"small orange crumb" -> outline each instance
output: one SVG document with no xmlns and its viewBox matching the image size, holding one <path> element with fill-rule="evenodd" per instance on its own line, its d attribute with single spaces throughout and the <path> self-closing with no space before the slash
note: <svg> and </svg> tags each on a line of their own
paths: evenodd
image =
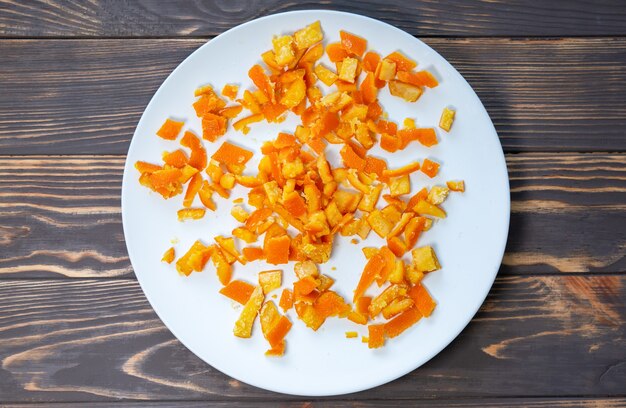
<svg viewBox="0 0 626 408">
<path fill-rule="evenodd" d="M 358 337 L 358 333 L 354 331 L 349 331 L 345 333 L 346 338 L 354 338 Z"/>
<path fill-rule="evenodd" d="M 175 257 L 175 249 L 172 247 L 165 252 L 162 258 L 162 262 L 167 262 L 165 263 L 171 264 L 173 261 Z"/>
<path fill-rule="evenodd" d="M 178 211 L 178 219 L 179 221 L 183 221 L 192 219 L 193 220 L 197 220 L 203 218 L 205 214 L 206 210 L 203 208 L 187 208 L 179 210 Z"/>
<path fill-rule="evenodd" d="M 232 100 L 234 100 L 237 96 L 239 88 L 239 86 L 231 84 L 226 84 L 223 88 L 221 94 Z"/>
</svg>

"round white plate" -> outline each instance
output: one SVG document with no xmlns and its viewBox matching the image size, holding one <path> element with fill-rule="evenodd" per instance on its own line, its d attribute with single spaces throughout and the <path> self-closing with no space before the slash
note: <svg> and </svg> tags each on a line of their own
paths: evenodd
<svg viewBox="0 0 626 408">
<path fill-rule="evenodd" d="M 507 171 L 502 149 L 490 118 L 473 90 L 458 72 L 435 51 L 409 34 L 382 22 L 354 14 L 317 10 L 284 13 L 258 19 L 232 29 L 203 45 L 175 69 L 155 94 L 140 120 L 130 146 L 123 178 L 122 199 L 123 226 L 130 259 L 142 288 L 155 311 L 177 338 L 194 353 L 213 367 L 236 379 L 261 388 L 284 393 L 311 396 L 334 395 L 360 391 L 389 382 L 419 367 L 446 347 L 469 322 L 484 300 L 496 276 L 504 251 L 508 229 L 510 205 Z M 368 46 L 383 56 L 398 49 L 418 62 L 418 68 L 431 70 L 441 83 L 437 88 L 427 90 L 417 102 L 411 104 L 390 96 L 387 87 L 380 92 L 381 105 L 400 126 L 405 117 L 414 118 L 420 127 L 436 127 L 443 107 L 456 107 L 457 116 L 450 134 L 437 129 L 440 143 L 429 150 L 414 142 L 406 149 L 391 156 L 376 146 L 371 153 L 389 160 L 390 167 L 394 168 L 417 159 L 431 158 L 443 163 L 439 174 L 433 181 L 420 172 L 412 176 L 412 190 L 457 179 L 465 179 L 467 191 L 463 194 L 453 193 L 443 205 L 449 215 L 421 237 L 418 245 L 434 245 L 443 269 L 426 276 L 424 283 L 438 304 L 432 316 L 421 321 L 399 337 L 389 340 L 384 348 L 371 350 L 359 339 L 345 339 L 345 331 L 355 331 L 367 336 L 367 329 L 344 319 L 330 318 L 316 333 L 303 325 L 292 310 L 287 313 L 294 325 L 287 338 L 287 354 L 281 358 L 268 358 L 263 355 L 268 346 L 261 333 L 257 318 L 252 339 L 235 338 L 231 331 L 241 309 L 218 293 L 220 286 L 210 262 L 204 272 L 181 278 L 172 266 L 159 260 L 172 241 L 180 257 L 197 238 L 209 244 L 215 235 L 229 235 L 237 223 L 229 214 L 231 201 L 217 198 L 218 212 L 208 212 L 204 219 L 183 223 L 177 222 L 176 211 L 182 207 L 182 195 L 166 201 L 138 184 L 138 173 L 133 166 L 138 159 L 160 164 L 162 151 L 179 149 L 178 143 L 163 140 L 154 135 L 166 117 L 185 119 L 185 128 L 201 135 L 201 126 L 192 109 L 194 88 L 209 83 L 219 90 L 225 83 L 238 83 L 242 90 L 252 86 L 246 73 L 252 65 L 260 62 L 260 53 L 271 48 L 272 35 L 291 32 L 320 19 L 327 43 L 338 41 L 341 28 L 368 39 Z M 382 241 L 372 232 L 366 241 L 358 245 L 351 244 L 348 238 L 337 239 L 331 260 L 320 269 L 337 280 L 334 289 L 349 300 L 366 262 L 360 250 L 362 246 L 383 245 Z M 253 124 L 247 137 L 231 129 L 215 144 L 205 143 L 209 156 L 227 139 L 257 151 L 263 141 L 273 139 L 279 131 L 292 132 L 297 122 L 292 114 L 281 124 Z M 255 262 L 244 266 L 236 265 L 234 278 L 254 282 L 258 271 L 276 267 Z M 283 268 L 283 287 L 290 287 L 293 280 L 293 266 L 291 262 Z M 230 198 L 245 197 L 245 190 L 236 189 Z M 256 172 L 255 156 L 248 165 L 248 172 Z"/>
</svg>

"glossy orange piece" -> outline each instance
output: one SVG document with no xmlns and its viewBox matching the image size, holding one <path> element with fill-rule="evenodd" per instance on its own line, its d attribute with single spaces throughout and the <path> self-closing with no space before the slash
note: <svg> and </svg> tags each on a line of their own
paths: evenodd
<svg viewBox="0 0 626 408">
<path fill-rule="evenodd" d="M 223 295 L 243 305 L 245 305 L 254 290 L 255 286 L 247 282 L 239 280 L 233 280 L 221 289 L 219 292 Z"/>
</svg>

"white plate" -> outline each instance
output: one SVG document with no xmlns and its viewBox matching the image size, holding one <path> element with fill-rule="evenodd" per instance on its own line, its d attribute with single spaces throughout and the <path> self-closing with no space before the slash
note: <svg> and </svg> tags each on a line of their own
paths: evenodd
<svg viewBox="0 0 626 408">
<path fill-rule="evenodd" d="M 409 34 L 379 21 L 353 14 L 328 11 L 298 11 L 264 17 L 234 28 L 203 45 L 176 68 L 158 90 L 146 109 L 138 125 L 129 150 L 123 179 L 122 202 L 123 225 L 130 259 L 142 288 L 159 317 L 182 343 L 207 363 L 228 375 L 251 385 L 283 393 L 312 396 L 344 394 L 374 387 L 395 379 L 419 367 L 446 347 L 469 322 L 484 300 L 494 280 L 502 259 L 508 230 L 510 204 L 507 171 L 501 145 L 491 121 L 479 99 L 461 75 L 439 54 Z M 417 103 L 410 104 L 390 96 L 386 88 L 380 94 L 381 102 L 391 119 L 400 124 L 407 117 L 415 118 L 419 125 L 436 127 L 443 107 L 451 106 L 457 109 L 457 116 L 451 133 L 438 130 L 440 143 L 430 150 L 412 142 L 406 150 L 392 155 L 391 168 L 430 156 L 443 164 L 440 174 L 432 181 L 419 172 L 412 177 L 413 190 L 454 179 L 464 179 L 467 187 L 465 194 L 452 194 L 443 206 L 449 215 L 421 238 L 419 245 L 432 244 L 436 249 L 443 269 L 425 277 L 425 284 L 438 303 L 435 312 L 399 337 L 388 341 L 384 349 L 370 350 L 359 339 L 346 339 L 344 332 L 355 330 L 367 336 L 367 330 L 344 319 L 330 318 L 317 333 L 307 329 L 291 310 L 288 314 L 294 325 L 287 339 L 287 352 L 283 358 L 266 358 L 263 352 L 268 348 L 257 322 L 251 340 L 233 337 L 232 328 L 240 310 L 230 300 L 218 294 L 219 285 L 213 267 L 185 278 L 178 275 L 173 267 L 160 262 L 161 254 L 174 242 L 178 255 L 182 254 L 198 237 L 208 244 L 214 235 L 229 235 L 236 222 L 229 214 L 231 202 L 217 198 L 218 212 L 208 212 L 204 220 L 178 223 L 175 212 L 182 207 L 182 195 L 166 201 L 138 184 L 138 174 L 133 165 L 138 159 L 159 163 L 162 151 L 178 149 L 178 144 L 160 139 L 154 135 L 166 117 L 185 119 L 187 128 L 201 135 L 201 126 L 192 109 L 193 91 L 197 86 L 209 83 L 220 89 L 225 83 L 239 83 L 243 90 L 251 85 L 246 73 L 252 65 L 260 62 L 260 53 L 270 48 L 272 35 L 293 31 L 321 19 L 326 41 L 338 41 L 340 28 L 365 37 L 370 48 L 384 55 L 398 49 L 419 62 L 419 67 L 431 70 L 440 80 L 439 87 L 427 90 Z M 337 280 L 334 289 L 349 300 L 365 263 L 359 245 L 350 244 L 348 239 L 342 237 L 336 245 L 331 259 L 321 270 Z M 293 115 L 279 125 L 253 124 L 249 136 L 231 130 L 219 141 L 232 140 L 251 149 L 258 149 L 263 141 L 273 139 L 278 131 L 292 131 L 297 123 Z M 256 272 L 275 267 L 252 262 L 244 267 L 237 264 L 234 277 L 254 282 Z M 284 267 L 284 284 L 291 286 L 294 267 L 290 264 Z M 382 241 L 372 233 L 364 245 L 382 245 Z M 391 157 L 376 146 L 372 154 L 387 158 Z M 220 143 L 207 144 L 209 157 Z M 244 190 L 236 190 L 232 198 L 244 196 Z M 256 162 L 251 161 L 247 168 L 256 171 Z"/>
</svg>

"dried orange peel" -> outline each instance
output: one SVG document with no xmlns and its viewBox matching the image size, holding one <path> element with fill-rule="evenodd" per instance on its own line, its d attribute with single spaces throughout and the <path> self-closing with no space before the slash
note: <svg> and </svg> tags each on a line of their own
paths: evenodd
<svg viewBox="0 0 626 408">
<path fill-rule="evenodd" d="M 179 220 L 196 220 L 217 209 L 214 193 L 227 200 L 237 185 L 247 190 L 247 210 L 239 197 L 230 213 L 239 224 L 229 236 L 214 237 L 212 246 L 197 240 L 175 263 L 179 273 L 186 276 L 203 270 L 210 259 L 222 287 L 219 293 L 244 306 L 234 327 L 236 337 L 250 337 L 258 314 L 262 331 L 270 347 L 265 355 L 278 357 L 286 351 L 286 337 L 293 325 L 288 315 L 293 315 L 315 331 L 329 318 L 340 318 L 368 328 L 367 344 L 376 349 L 434 312 L 436 303 L 422 282 L 425 275 L 441 268 L 433 247 L 416 247 L 421 236 L 433 226 L 433 220 L 447 216 L 441 206 L 451 191 L 464 192 L 464 181 L 448 181 L 446 186 L 418 187 L 411 184 L 438 176 L 440 164 L 433 160 L 414 161 L 389 168 L 385 160 L 369 152 L 377 146 L 390 153 L 405 149 L 411 142 L 418 142 L 421 150 L 439 144 L 435 127 L 418 127 L 412 119 L 405 119 L 402 128 L 388 118 L 377 98 L 386 86 L 390 94 L 413 104 L 424 92 L 439 85 L 437 79 L 425 70 L 415 71 L 418 63 L 398 50 L 384 56 L 368 48 L 367 39 L 347 31 L 339 31 L 340 41 L 323 46 L 324 35 L 319 20 L 290 35 L 274 36 L 270 49 L 260 55 L 264 65 L 254 64 L 247 73 L 254 87 L 244 90 L 239 100 L 239 85 L 224 84 L 219 96 L 209 84 L 195 89 L 193 107 L 202 124 L 202 139 L 190 130 L 184 132 L 178 149 L 163 153 L 163 164 L 136 162 L 140 184 L 168 199 L 183 194 Z M 381 246 L 362 248 L 367 260 L 350 302 L 332 288 L 335 280 L 318 269 L 332 257 L 333 249 L 342 236 L 355 243 L 367 239 L 372 231 L 381 238 Z M 298 116 L 301 122 L 291 133 L 282 132 L 254 152 L 238 144 L 257 122 L 281 123 L 288 115 Z M 236 263 L 243 264 L 260 260 L 280 267 L 294 261 L 295 283 L 286 285 L 282 269 L 265 270 L 257 274 L 256 284 L 233 278 Z M 186 123 L 167 119 L 156 135 L 173 143 L 182 131 Z M 214 143 L 229 131 L 229 122 L 235 131 L 232 140 L 223 141 L 209 159 L 204 142 Z M 449 132 L 455 112 L 445 108 L 438 127 Z M 256 175 L 244 174 L 247 165 L 254 156 L 259 161 Z M 279 304 L 285 315 L 265 296 L 281 288 Z M 337 147 L 340 165 L 332 165 L 325 154 Z M 163 262 L 172 263 L 176 254 L 173 247 L 163 256 Z M 347 337 L 357 337 L 357 332 L 348 331 Z M 331 63 L 321 63 L 325 53 Z M 222 96 L 237 103 L 231 106 Z"/>
</svg>

